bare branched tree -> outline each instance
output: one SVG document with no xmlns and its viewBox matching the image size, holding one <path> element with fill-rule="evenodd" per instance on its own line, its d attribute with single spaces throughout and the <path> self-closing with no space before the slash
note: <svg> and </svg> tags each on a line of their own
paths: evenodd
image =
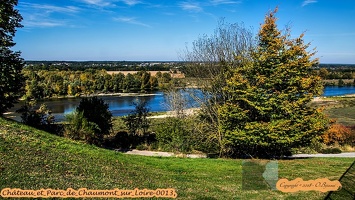
<svg viewBox="0 0 355 200">
<path fill-rule="evenodd" d="M 218 106 L 224 103 L 228 98 L 228 94 L 223 91 L 223 87 L 226 85 L 226 81 L 231 75 L 233 70 L 245 62 L 250 61 L 251 57 L 251 53 L 255 46 L 256 42 L 251 29 L 245 28 L 243 24 L 232 24 L 224 22 L 224 19 L 220 19 L 218 26 L 212 35 L 204 35 L 202 36 L 192 43 L 191 50 L 187 47 L 180 56 L 182 60 L 186 63 L 185 69 L 186 76 L 196 80 L 194 86 L 200 88 L 201 92 L 196 95 L 192 92 L 191 95 L 201 106 L 201 115 L 204 123 L 215 139 L 218 143 L 220 150 L 220 155 L 224 150 L 222 141 L 223 135 L 219 134 L 218 127 L 219 123 L 217 115 L 218 111 Z"/>
<path fill-rule="evenodd" d="M 186 114 L 185 111 L 188 107 L 188 101 L 186 97 L 186 96 L 183 95 L 183 91 L 178 89 L 171 89 L 168 91 L 166 91 L 166 105 L 168 109 L 174 113 L 172 114 L 178 118 L 184 118 Z"/>
</svg>

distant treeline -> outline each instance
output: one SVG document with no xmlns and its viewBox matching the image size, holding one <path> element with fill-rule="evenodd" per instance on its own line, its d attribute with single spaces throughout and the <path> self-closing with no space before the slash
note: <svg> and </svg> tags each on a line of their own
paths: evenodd
<svg viewBox="0 0 355 200">
<path fill-rule="evenodd" d="M 77 71 L 84 71 L 88 69 L 96 69 L 100 70 L 103 69 L 107 71 L 140 71 L 144 70 L 149 71 L 167 71 L 171 69 L 177 68 L 183 71 L 185 63 L 176 61 L 166 62 L 158 61 L 152 62 L 154 61 L 26 61 L 26 69 L 33 70 L 61 70 L 68 71 L 66 70 Z M 314 68 L 317 71 L 324 68 L 331 72 L 355 72 L 355 64 L 320 64 Z"/>
<path fill-rule="evenodd" d="M 182 64 L 179 62 L 148 62 L 126 61 L 26 61 L 26 69 L 33 70 L 60 70 L 69 71 L 67 70 L 76 71 L 84 71 L 88 69 L 96 69 L 100 70 L 103 69 L 109 71 L 140 71 L 144 70 L 149 71 L 167 71 L 173 68 L 179 68 Z"/>
<path fill-rule="evenodd" d="M 319 68 L 337 69 L 355 69 L 355 64 L 319 64 Z"/>
<path fill-rule="evenodd" d="M 76 96 L 100 93 L 137 92 L 148 92 L 160 89 L 171 87 L 176 80 L 172 79 L 170 73 L 163 73 L 159 72 L 154 76 L 145 71 L 140 71 L 136 73 L 124 75 L 123 73 L 109 75 L 105 70 L 100 70 L 90 69 L 83 71 L 45 70 L 40 70 L 36 71 L 27 69 L 23 69 L 23 73 L 26 78 L 25 97 L 31 99 L 39 99 L 60 96 Z"/>
<path fill-rule="evenodd" d="M 355 68 L 319 68 L 321 69 L 317 69 L 316 71 L 320 77 L 324 80 L 337 79 L 354 79 L 355 77 Z"/>
</svg>

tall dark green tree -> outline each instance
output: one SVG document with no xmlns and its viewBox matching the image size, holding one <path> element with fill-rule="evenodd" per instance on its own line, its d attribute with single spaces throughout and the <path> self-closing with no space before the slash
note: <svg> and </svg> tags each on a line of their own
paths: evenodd
<svg viewBox="0 0 355 200">
<path fill-rule="evenodd" d="M 275 15 L 278 9 L 266 15 L 265 22 L 261 27 L 258 36 L 258 44 L 250 62 L 245 62 L 243 66 L 235 69 L 232 77 L 227 80 L 227 84 L 224 88 L 224 92 L 228 93 L 230 97 L 226 103 L 219 108 L 220 129 L 224 136 L 224 143 L 226 150 L 238 156 L 267 157 L 283 156 L 290 153 L 291 148 L 305 146 L 318 136 L 322 135 L 327 128 L 328 121 L 321 111 L 307 105 L 314 97 L 320 95 L 322 91 L 322 85 L 320 77 L 312 73 L 312 67 L 318 65 L 318 59 L 311 59 L 316 53 L 306 51 L 310 45 L 303 42 L 303 34 L 294 39 L 290 39 L 290 29 L 286 30 L 284 35 L 277 27 Z"/>
<path fill-rule="evenodd" d="M 88 98 L 83 98 L 80 102 L 76 110 L 79 113 L 83 113 L 83 117 L 87 119 L 86 120 L 92 124 L 96 124 L 93 130 L 94 130 L 95 138 L 93 139 L 93 143 L 100 144 L 101 141 L 102 143 L 103 136 L 109 134 L 112 127 L 112 114 L 109 110 L 109 104 L 105 103 L 103 99 L 95 97 L 92 97 Z"/>
<path fill-rule="evenodd" d="M 24 65 L 23 59 L 20 56 L 20 52 L 14 52 L 11 48 L 16 44 L 13 40 L 17 28 L 21 28 L 23 26 L 20 24 L 22 17 L 19 12 L 19 11 L 14 8 L 18 2 L 17 0 L 4 0 L 0 2 L 0 35 L 1 39 L 0 44 L 0 115 L 1 115 L 13 106 L 13 105 L 18 99 L 22 94 L 22 90 L 24 83 L 24 79 L 22 75 L 21 76 L 21 71 Z"/>
</svg>

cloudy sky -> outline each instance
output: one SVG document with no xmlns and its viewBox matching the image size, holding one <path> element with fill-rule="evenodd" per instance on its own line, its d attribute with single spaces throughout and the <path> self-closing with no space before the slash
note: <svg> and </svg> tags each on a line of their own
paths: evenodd
<svg viewBox="0 0 355 200">
<path fill-rule="evenodd" d="M 306 42 L 311 42 L 312 48 L 316 46 L 321 63 L 355 63 L 355 0 L 349 0 L 244 0 L 186 0 L 177 1 L 167 0 L 163 1 L 133 0 L 19 0 L 18 8 L 24 19 L 22 23 L 24 28 L 19 29 L 15 38 L 16 45 L 15 50 L 21 50 L 23 59 L 30 60 L 110 60 L 155 61 L 172 61 L 179 60 L 179 53 L 200 36 L 204 34 L 210 35 L 217 26 L 217 22 L 223 17 L 227 23 L 243 23 L 257 33 L 266 13 L 278 6 L 279 10 L 277 15 L 279 28 L 283 28 L 287 25 L 291 26 L 293 36 L 295 37 L 304 32 Z"/>
</svg>

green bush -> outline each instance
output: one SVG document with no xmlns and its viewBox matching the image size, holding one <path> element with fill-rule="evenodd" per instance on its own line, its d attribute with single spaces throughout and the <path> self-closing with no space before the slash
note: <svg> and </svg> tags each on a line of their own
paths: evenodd
<svg viewBox="0 0 355 200">
<path fill-rule="evenodd" d="M 321 153 L 326 154 L 338 154 L 342 153 L 341 149 L 340 149 L 337 147 L 328 147 L 330 148 L 326 148 L 321 151 Z"/>
<path fill-rule="evenodd" d="M 97 139 L 95 134 L 95 130 L 99 128 L 98 127 L 96 123 L 90 122 L 84 117 L 83 112 L 78 112 L 76 111 L 72 113 L 67 115 L 66 116 L 67 125 L 65 125 L 64 130 L 64 137 L 66 137 L 75 140 L 82 140 L 86 142 L 86 143 L 93 144 Z"/>
<path fill-rule="evenodd" d="M 41 104 L 39 108 L 37 108 L 36 101 L 27 102 L 26 100 L 25 105 L 24 105 L 18 110 L 15 112 L 21 113 L 21 118 L 23 123 L 30 126 L 55 134 L 60 135 L 62 134 L 62 125 L 58 124 L 55 124 L 55 119 L 53 115 L 52 114 L 51 110 L 49 110 L 46 104 Z"/>
<path fill-rule="evenodd" d="M 145 144 L 140 144 L 136 146 L 136 149 L 139 150 L 149 150 L 149 146 Z"/>
<path fill-rule="evenodd" d="M 198 151 L 208 153 L 214 153 L 218 152 L 217 143 L 215 140 L 211 139 L 209 131 L 205 127 L 201 121 L 194 117 L 179 118 L 167 117 L 169 118 L 162 119 L 151 128 L 156 134 L 157 144 L 160 149 L 165 151 L 169 151 L 186 153 L 194 151 Z"/>
<path fill-rule="evenodd" d="M 160 148 L 163 150 L 167 151 L 182 152 L 188 152 L 192 150 L 191 138 L 189 136 L 189 131 L 183 119 L 169 117 L 165 119 L 163 123 L 162 123 L 155 129 L 156 133 L 156 137 Z"/>
<path fill-rule="evenodd" d="M 156 141 L 155 136 L 155 134 L 148 133 L 144 135 L 138 135 L 129 133 L 126 131 L 121 131 L 117 132 L 113 139 L 109 140 L 110 141 L 105 140 L 105 146 L 107 146 L 113 148 L 119 148 L 123 150 L 132 149 L 136 148 L 137 149 L 141 150 L 152 149 Z"/>
<path fill-rule="evenodd" d="M 292 150 L 292 154 L 313 154 L 322 152 L 326 145 L 320 141 L 318 139 L 314 138 L 309 146 L 304 147 L 294 148 Z"/>
</svg>

